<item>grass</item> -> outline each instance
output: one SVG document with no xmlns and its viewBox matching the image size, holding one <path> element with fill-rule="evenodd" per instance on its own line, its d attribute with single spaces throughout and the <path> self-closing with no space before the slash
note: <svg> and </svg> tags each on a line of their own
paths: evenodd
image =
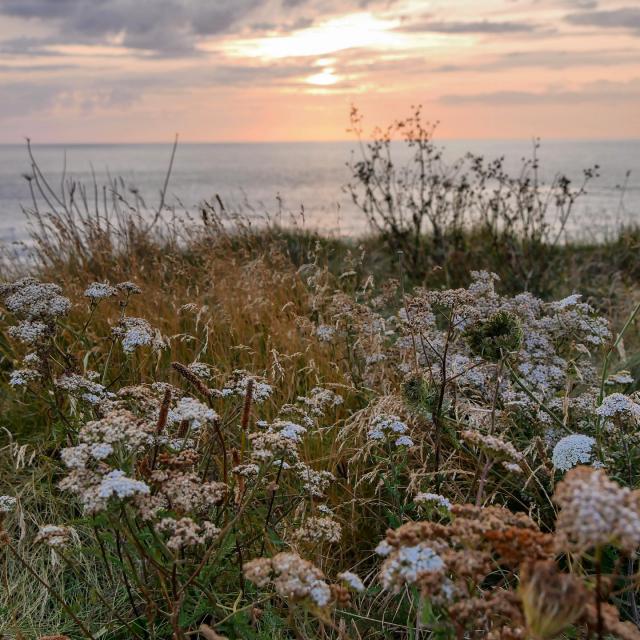
<svg viewBox="0 0 640 640">
<path fill-rule="evenodd" d="M 639 446 L 635 423 L 623 415 L 606 431 L 592 404 L 585 410 L 576 399 L 599 391 L 600 375 L 629 369 L 634 382 L 610 387 L 634 401 L 640 365 L 636 308 L 639 231 L 625 228 L 613 240 L 599 244 L 535 244 L 514 236 L 496 238 L 481 226 L 439 237 L 420 236 L 421 268 L 412 271 L 385 234 L 347 240 L 267 225 L 257 228 L 239 219 L 231 229 L 220 208 L 205 205 L 205 222 L 173 218 L 165 209 L 156 225 L 126 207 L 118 190 L 107 210 L 94 215 L 78 208 L 67 190 L 53 212 L 32 211 L 33 241 L 29 263 L 7 256 L 1 279 L 9 282 L 27 274 L 60 285 L 71 302 L 71 312 L 51 320 L 53 335 L 34 347 L 43 362 L 40 378 L 23 392 L 8 383 L 28 349 L 3 330 L 0 347 L 0 495 L 15 496 L 19 505 L 2 519 L 0 632 L 11 639 L 63 634 L 73 638 L 218 638 L 378 638 L 531 637 L 637 637 L 635 551 L 621 550 L 619 540 L 595 541 L 588 550 L 557 548 L 563 530 L 553 492 L 563 485 L 569 493 L 582 481 L 555 468 L 550 460 L 559 437 L 576 431 L 594 438 L 593 454 L 616 482 L 637 491 Z M 213 522 L 221 531 L 217 540 L 172 552 L 159 529 L 147 523 L 132 501 L 114 499 L 96 515 L 84 513 L 78 496 L 61 490 L 59 483 L 69 472 L 60 461 L 61 450 L 78 444 L 88 423 L 111 416 L 109 404 L 90 406 L 76 392 L 63 393 L 55 381 L 69 372 L 85 376 L 96 370 L 107 391 L 133 390 L 152 404 L 119 396 L 138 421 L 176 438 L 192 435 L 190 420 L 162 424 L 162 394 L 149 388 L 156 382 L 172 384 L 172 408 L 179 396 L 193 397 L 220 416 L 194 435 L 197 460 L 191 467 L 203 483 L 221 481 L 232 465 L 257 461 L 259 422 L 312 420 L 297 450 L 305 466 L 334 475 L 320 495 L 310 495 L 299 476 L 277 464 L 259 462 L 259 479 L 228 478 L 229 492 L 222 503 L 202 509 L 165 505 L 163 516 Z M 320 569 L 331 586 L 331 605 L 279 590 L 278 582 L 256 583 L 247 575 L 247 561 L 275 562 L 282 551 L 294 552 Z M 453 602 L 443 601 L 438 587 L 423 578 L 383 581 L 385 563 L 373 551 L 385 536 L 397 554 L 410 543 L 432 546 L 447 562 L 446 577 L 459 591 Z M 164 444 L 142 450 L 118 449 L 108 464 L 152 485 L 159 494 L 168 489 L 153 484 L 149 463 L 180 469 L 180 454 Z M 112 332 L 123 315 L 147 319 L 163 342 L 161 348 L 142 347 L 127 355 Z M 225 398 L 203 392 L 201 386 L 220 389 L 239 368 L 270 384 L 274 392 L 262 405 L 242 394 Z M 540 306 L 540 327 L 527 317 L 527 302 L 513 300 L 525 287 L 548 303 L 579 291 L 594 310 Z M 90 282 L 114 283 L 133 280 L 144 293 L 92 303 L 83 295 Z M 39 527 L 48 524 L 73 526 L 78 538 L 63 552 L 36 542 Z M 408 448 L 369 436 L 373 425 L 396 416 L 413 440 Z M 453 290 L 470 285 L 472 270 L 498 273 L 500 298 Z M 519 367 L 525 362 L 558 365 L 561 360 L 561 378 L 540 389 Z M 320 524 L 300 538 L 311 518 L 324 517 L 319 505 L 330 507 L 341 530 L 340 541 L 323 538 Z M 343 403 L 313 415 L 307 402 L 317 386 L 339 394 Z M 194 384 L 171 364 L 208 364 L 212 377 Z M 345 569 L 357 573 L 365 582 L 365 593 L 348 592 L 337 577 Z M 613 334 L 600 343 L 589 342 L 600 315 L 612 322 Z M 526 341 L 540 331 L 554 350 L 540 359 Z M 455 506 L 452 512 L 417 500 L 425 492 L 438 493 Z M 462 332 L 446 296 L 453 297 L 470 319 Z M 559 582 L 565 586 L 561 622 L 552 610 Z M 448 370 L 447 355 L 468 358 L 458 373 Z M 483 371 L 481 388 L 455 377 Z M 332 327 L 336 336 L 327 343 L 319 338 L 318 327 Z M 20 319 L 7 310 L 1 318 L 5 330 Z M 498 330 L 492 305 L 498 305 L 506 320 Z M 624 325 L 627 330 L 608 359 L 606 354 Z M 521 408 L 512 405 L 507 392 L 520 393 Z M 444 242 L 449 249 L 444 264 L 436 244 Z M 640 518 L 635 505 L 624 514 Z"/>
</svg>

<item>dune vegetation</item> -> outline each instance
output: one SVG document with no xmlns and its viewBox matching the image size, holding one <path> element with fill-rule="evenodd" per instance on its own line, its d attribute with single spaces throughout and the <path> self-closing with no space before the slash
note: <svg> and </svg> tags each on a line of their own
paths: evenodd
<svg viewBox="0 0 640 640">
<path fill-rule="evenodd" d="M 542 186 L 525 171 L 512 179 L 496 164 L 469 158 L 470 173 L 444 168 L 419 113 L 400 125 L 416 155 L 402 171 L 389 162 L 386 131 L 363 145 L 349 190 L 375 229 L 368 238 L 345 240 L 231 216 L 220 202 L 203 203 L 197 215 L 177 214 L 162 199 L 155 210 L 118 181 L 96 190 L 70 182 L 55 190 L 33 164 L 30 245 L 7 251 L 2 265 L 0 380 L 0 635 L 7 638 L 206 638 L 488 638 L 493 639 L 640 638 L 638 600 L 640 529 L 640 463 L 637 318 L 638 232 L 627 228 L 608 241 L 589 245 L 569 243 L 558 225 L 582 191 L 564 180 Z"/>
</svg>

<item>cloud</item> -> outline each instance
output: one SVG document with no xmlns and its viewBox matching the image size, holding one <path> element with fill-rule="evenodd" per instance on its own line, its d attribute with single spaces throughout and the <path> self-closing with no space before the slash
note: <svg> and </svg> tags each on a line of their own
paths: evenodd
<svg viewBox="0 0 640 640">
<path fill-rule="evenodd" d="M 261 4 L 261 0 L 4 0 L 0 5 L 0 14 L 8 16 L 41 21 L 49 25 L 53 22 L 57 28 L 60 42 L 68 42 L 70 37 L 77 43 L 103 43 L 115 39 L 128 48 L 150 50 L 163 55 L 187 55 L 196 53 L 196 45 L 199 38 L 223 33 L 238 21 L 247 16 Z"/>
<path fill-rule="evenodd" d="M 485 20 L 464 22 L 458 21 L 436 21 L 428 19 L 400 26 L 397 30 L 405 32 L 427 32 L 451 34 L 469 34 L 473 33 L 496 34 L 530 32 L 536 31 L 539 27 L 532 23 L 527 22 L 507 21 L 498 22 Z"/>
<path fill-rule="evenodd" d="M 545 92 L 511 91 L 501 91 L 471 94 L 451 94 L 440 97 L 439 102 L 450 105 L 462 105 L 475 104 L 497 106 L 530 105 L 547 105 L 564 106 L 588 103 L 601 103 L 610 104 L 616 102 L 636 101 L 640 99 L 640 78 L 625 82 L 617 82 L 603 81 L 588 84 L 577 90 L 567 90 L 552 88 Z"/>
<path fill-rule="evenodd" d="M 565 0 L 564 4 L 569 7 L 574 8 L 582 9 L 584 10 L 593 9 L 597 8 L 598 4 L 598 0 Z"/>
<path fill-rule="evenodd" d="M 591 26 L 603 28 L 618 28 L 635 30 L 640 36 L 640 8 L 632 7 L 626 7 L 613 10 L 591 11 L 586 11 L 574 13 L 565 16 L 565 20 L 570 24 L 582 26 Z"/>
<path fill-rule="evenodd" d="M 529 68 L 534 67 L 550 69 L 561 69 L 590 66 L 616 66 L 634 64 L 638 59 L 638 54 L 633 51 L 619 49 L 612 50 L 573 51 L 561 50 L 529 51 L 516 51 L 505 54 L 487 62 L 471 64 L 448 64 L 437 67 L 431 70 L 442 73 L 497 71 L 506 70 L 516 68 Z"/>
</svg>

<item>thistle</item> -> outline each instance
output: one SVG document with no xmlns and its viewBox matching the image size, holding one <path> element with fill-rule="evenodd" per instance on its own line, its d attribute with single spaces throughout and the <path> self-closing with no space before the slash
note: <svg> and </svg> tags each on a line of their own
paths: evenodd
<svg viewBox="0 0 640 640">
<path fill-rule="evenodd" d="M 487 360 L 496 362 L 509 353 L 519 349 L 523 338 L 523 332 L 519 320 L 511 313 L 504 311 L 499 311 L 487 319 L 467 329 L 464 335 L 471 351 Z"/>
</svg>

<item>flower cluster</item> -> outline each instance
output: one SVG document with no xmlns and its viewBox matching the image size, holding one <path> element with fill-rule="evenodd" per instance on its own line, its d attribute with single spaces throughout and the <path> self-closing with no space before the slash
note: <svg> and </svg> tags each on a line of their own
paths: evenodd
<svg viewBox="0 0 640 640">
<path fill-rule="evenodd" d="M 331 589 L 321 570 L 308 561 L 293 553 L 280 553 L 271 558 L 257 558 L 244 564 L 243 569 L 245 578 L 257 586 L 263 588 L 272 583 L 277 593 L 281 597 L 293 602 L 308 601 L 312 604 L 321 608 L 329 606 L 332 596 Z"/>
<path fill-rule="evenodd" d="M 558 441 L 553 450 L 552 461 L 555 468 L 562 471 L 567 471 L 579 464 L 587 464 L 591 461 L 592 451 L 596 441 L 592 437 L 581 434 L 571 434 Z"/>
<path fill-rule="evenodd" d="M 581 553 L 593 548 L 611 544 L 630 554 L 640 547 L 640 491 L 621 486 L 608 478 L 604 471 L 582 466 L 569 471 L 557 488 L 553 498 L 561 509 L 557 520 L 557 541 L 560 549 Z"/>
</svg>

